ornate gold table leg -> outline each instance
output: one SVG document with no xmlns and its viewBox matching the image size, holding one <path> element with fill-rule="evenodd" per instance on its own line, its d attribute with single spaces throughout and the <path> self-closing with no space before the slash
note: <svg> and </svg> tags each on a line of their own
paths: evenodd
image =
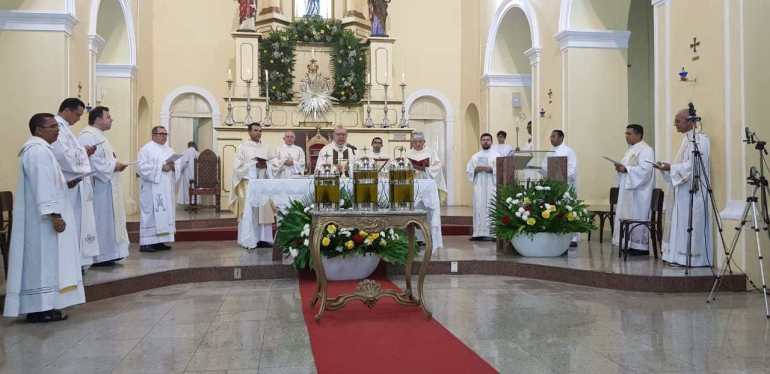
<svg viewBox="0 0 770 374">
<path fill-rule="evenodd" d="M 404 277 L 405 275 L 406 294 L 409 298 L 413 298 L 411 278 L 412 274 L 412 266 L 416 250 L 415 247 L 415 225 L 412 223 L 408 223 L 405 229 L 408 240 L 408 253 L 405 265 L 405 270 Z"/>
<path fill-rule="evenodd" d="M 419 300 L 419 304 L 429 320 L 432 316 L 432 314 L 427 308 L 424 301 L 424 283 L 432 253 L 432 237 L 430 229 L 424 221 L 418 223 L 424 234 L 425 242 L 425 246 L 424 257 L 420 269 L 418 281 L 418 289 L 417 289 Z"/>
<path fill-rule="evenodd" d="M 320 301 L 320 303 L 315 319 L 318 323 L 326 307 L 327 297 L 327 282 L 325 274 L 325 270 L 321 259 L 320 246 L 321 236 L 326 225 L 322 219 L 318 222 L 314 222 L 310 227 L 314 227 L 312 237 L 310 249 L 313 260 L 313 266 L 316 276 L 316 293 L 311 303 L 311 305 L 315 306 L 316 302 Z"/>
</svg>

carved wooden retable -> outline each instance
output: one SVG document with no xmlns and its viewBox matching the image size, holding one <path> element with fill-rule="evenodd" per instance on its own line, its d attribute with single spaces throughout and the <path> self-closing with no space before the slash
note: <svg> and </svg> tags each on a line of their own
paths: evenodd
<svg viewBox="0 0 770 374">
<path fill-rule="evenodd" d="M 423 210 L 395 211 L 384 210 L 380 211 L 321 211 L 315 210 L 310 213 L 312 217 L 310 250 L 316 275 L 316 294 L 311 302 L 312 306 L 321 301 L 315 318 L 318 323 L 325 310 L 339 310 L 352 300 L 360 300 L 371 309 L 383 297 L 392 297 L 398 304 L 419 306 L 429 319 L 431 315 L 424 303 L 423 287 L 432 252 L 431 230 L 428 221 L 427 211 Z M 322 261 L 320 247 L 323 231 L 331 223 L 338 227 L 355 228 L 369 232 L 377 232 L 392 228 L 404 229 L 407 233 L 408 243 L 408 253 L 405 265 L 405 290 L 383 289 L 375 280 L 362 280 L 353 293 L 338 295 L 332 298 L 328 296 L 327 289 L 328 283 Z M 413 262 L 417 251 L 415 247 L 415 227 L 420 228 L 425 236 L 425 251 L 423 260 L 420 265 L 417 288 L 417 298 L 413 295 L 411 279 Z"/>
</svg>

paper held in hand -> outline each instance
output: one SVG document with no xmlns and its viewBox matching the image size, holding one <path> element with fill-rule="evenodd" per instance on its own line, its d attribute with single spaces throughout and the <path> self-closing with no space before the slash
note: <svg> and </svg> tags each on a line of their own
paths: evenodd
<svg viewBox="0 0 770 374">
<path fill-rule="evenodd" d="M 79 175 L 67 180 L 67 183 L 78 181 L 85 179 L 85 178 L 93 175 L 96 174 L 96 171 L 91 171 L 91 172 L 84 174 Z"/>
<path fill-rule="evenodd" d="M 171 156 L 164 162 L 167 163 L 172 163 L 176 161 L 182 157 L 182 154 L 175 154 Z"/>
<path fill-rule="evenodd" d="M 605 156 L 600 156 L 604 159 L 612 163 L 617 165 L 618 164 L 622 165 L 622 163 L 620 162 Z"/>
<path fill-rule="evenodd" d="M 133 161 L 130 161 L 125 163 L 125 165 L 130 166 L 130 165 L 134 165 L 138 164 L 139 161 L 137 160 Z"/>
</svg>

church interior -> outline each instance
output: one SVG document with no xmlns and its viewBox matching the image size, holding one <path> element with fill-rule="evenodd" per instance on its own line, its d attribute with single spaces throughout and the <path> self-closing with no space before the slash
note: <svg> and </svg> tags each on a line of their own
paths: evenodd
<svg viewBox="0 0 770 374">
<path fill-rule="evenodd" d="M 770 99 L 770 32 L 763 23 L 770 10 L 768 0 L 0 0 L 0 118 L 4 131 L 0 150 L 0 238 L 6 318 L 0 319 L 0 373 L 767 373 L 770 366 L 769 262 L 762 253 L 770 253 L 765 140 L 770 140 L 770 122 L 761 110 Z M 51 168 L 58 190 L 29 176 L 42 171 L 27 156 L 36 141 L 61 163 L 56 143 L 69 134 L 95 170 L 71 180 L 64 165 Z M 128 243 L 127 255 L 81 263 L 89 214 L 101 247 L 103 230 Z M 549 255 L 528 254 L 523 243 L 553 214 L 566 226 L 541 226 L 560 240 L 540 245 Z M 25 311 L 26 298 L 49 291 L 57 301 L 68 292 L 81 292 L 82 301 Z M 28 283 L 49 264 L 58 274 L 59 289 Z M 75 291 L 62 284 L 66 251 L 76 253 Z M 56 115 L 60 137 L 47 140 L 46 125 L 33 125 L 37 113 Z M 93 158 L 106 147 L 112 179 L 100 180 Z M 28 259 L 49 231 L 57 251 Z M 105 121 L 102 142 L 85 144 L 82 134 Z M 363 275 L 335 278 L 336 265 L 357 274 L 366 258 L 375 258 Z M 82 117 L 71 121 L 63 101 L 81 102 Z M 398 171 L 410 172 L 408 190 L 399 190 Z M 367 183 L 375 189 L 368 208 L 360 199 Z M 544 206 L 515 205 L 528 199 L 546 198 Z M 362 254 L 358 263 L 343 263 L 348 251 Z M 170 195 L 157 192 L 169 174 Z M 337 188 L 327 202 L 321 186 Z M 101 201 L 100 182 L 112 187 Z M 637 144 L 649 148 L 649 157 L 635 151 Z M 645 178 L 647 196 L 634 179 Z M 110 205 L 104 221 L 99 204 Z M 548 201 L 552 189 L 565 193 Z"/>
</svg>

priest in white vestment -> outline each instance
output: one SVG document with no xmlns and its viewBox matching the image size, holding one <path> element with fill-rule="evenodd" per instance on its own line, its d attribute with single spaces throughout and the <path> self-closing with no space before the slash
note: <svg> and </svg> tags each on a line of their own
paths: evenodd
<svg viewBox="0 0 770 374">
<path fill-rule="evenodd" d="M 152 140 L 143 146 L 138 153 L 137 171 L 140 177 L 140 252 L 152 252 L 171 249 L 166 243 L 174 242 L 175 228 L 175 214 L 176 208 L 174 194 L 175 185 L 177 177 L 175 171 L 179 166 L 179 159 L 173 159 L 174 151 L 167 145 L 168 131 L 164 126 L 157 126 L 152 129 Z"/>
<path fill-rule="evenodd" d="M 355 149 L 347 143 L 347 129 L 342 126 L 337 126 L 334 131 L 333 136 L 333 142 L 323 147 L 320 151 L 315 167 L 315 171 L 320 170 L 323 164 L 328 162 L 336 166 L 339 172 L 348 176 L 352 176 L 352 172 L 356 158 Z"/>
<path fill-rule="evenodd" d="M 70 223 L 75 221 L 68 190 L 77 182 L 67 183 L 50 145 L 57 139 L 60 127 L 52 114 L 36 114 L 30 119 L 29 126 L 32 135 L 22 147 L 19 153 L 20 163 L 14 205 L 14 224 L 12 229 L 5 297 L 4 316 L 16 317 L 23 313 L 30 322 L 46 322 L 63 320 L 68 317 L 59 309 L 85 302 L 78 245 L 78 234 Z"/>
<path fill-rule="evenodd" d="M 437 153 L 426 146 L 425 135 L 421 132 L 414 132 L 412 136 L 411 143 L 412 149 L 409 150 L 406 155 L 412 163 L 415 169 L 415 178 L 420 179 L 433 179 L 437 186 L 441 203 L 443 206 L 446 202 L 447 192 L 447 188 L 443 170 L 442 162 Z"/>
<path fill-rule="evenodd" d="M 53 151 L 60 165 L 66 180 L 71 180 L 87 174 L 91 172 L 89 157 L 95 152 L 96 148 L 92 146 L 85 146 L 81 145 L 71 129 L 80 119 L 84 112 L 86 105 L 78 98 L 67 98 L 61 104 L 58 113 L 55 117 L 59 127 L 59 137 L 53 145 Z M 93 264 L 93 258 L 99 254 L 99 247 L 93 203 L 93 189 L 92 178 L 88 176 L 74 188 L 68 191 L 69 197 L 72 201 L 72 205 L 75 218 L 70 224 L 71 228 L 78 233 L 79 250 L 81 254 L 81 265 L 86 268 Z"/>
<path fill-rule="evenodd" d="M 121 190 L 120 175 L 128 166 L 118 161 L 114 149 L 104 133 L 111 129 L 113 120 L 107 107 L 97 106 L 89 112 L 89 125 L 81 131 L 79 138 L 80 143 L 89 146 L 96 146 L 96 151 L 90 158 L 91 169 L 95 172 L 93 176 L 94 208 L 96 220 L 99 224 L 97 228 L 97 234 L 100 250 L 99 255 L 94 258 L 94 266 L 110 266 L 129 256 L 129 240 L 126 225 L 126 218 L 123 195 Z"/>
<path fill-rule="evenodd" d="M 649 220 L 652 194 L 655 184 L 654 164 L 655 160 L 653 149 L 643 140 L 644 133 L 643 126 L 633 124 L 626 127 L 625 137 L 629 147 L 619 164 L 614 165 L 617 172 L 618 199 L 614 225 L 615 229 L 612 241 L 614 245 L 619 246 L 624 244 L 619 242 L 620 236 L 620 221 L 625 219 L 634 220 Z M 649 239 L 650 233 L 646 226 L 638 226 L 631 232 L 628 246 L 630 255 L 649 255 Z"/>
<path fill-rule="evenodd" d="M 694 148 L 693 141 L 697 142 L 698 148 L 702 156 L 705 173 L 701 172 L 700 183 L 695 186 L 697 190 L 693 200 L 691 261 L 689 265 L 695 267 L 712 266 L 712 233 L 709 200 L 706 184 L 706 178 L 710 177 L 710 140 L 704 133 L 697 131 L 695 120 L 689 113 L 687 108 L 676 114 L 675 121 L 675 126 L 678 132 L 683 133 L 684 137 L 675 158 L 672 163 L 659 162 L 658 167 L 662 172 L 664 179 L 670 183 L 672 191 L 672 200 L 667 198 L 666 211 L 671 212 L 669 236 L 664 239 L 662 248 L 663 254 L 663 260 L 671 264 L 682 266 L 688 265 L 688 229 L 690 190 L 693 182 L 692 168 L 694 159 L 693 152 Z"/>
<path fill-rule="evenodd" d="M 182 156 L 179 161 L 180 169 L 176 171 L 179 175 L 177 186 L 177 204 L 184 205 L 190 205 L 190 197 L 189 193 L 190 181 L 194 179 L 195 175 L 194 167 L 196 158 L 197 159 L 199 155 L 196 143 L 191 141 L 187 145 L 188 148 L 182 153 Z"/>
<path fill-rule="evenodd" d="M 507 134 L 505 131 L 501 130 L 496 133 L 498 143 L 491 146 L 492 151 L 496 152 L 500 156 L 507 156 L 512 154 L 514 149 L 510 144 L 506 144 Z"/>
<path fill-rule="evenodd" d="M 250 139 L 243 141 L 236 151 L 233 163 L 233 170 L 229 205 L 231 210 L 237 214 L 238 220 L 238 243 L 243 247 L 250 249 L 256 248 L 271 247 L 273 242 L 273 232 L 272 227 L 274 220 L 274 210 L 271 202 L 264 206 L 259 208 L 252 207 L 249 186 L 250 181 L 260 179 L 272 179 L 272 174 L 269 164 L 273 157 L 267 145 L 261 142 L 262 130 L 259 123 L 248 124 L 248 132 Z"/>
<path fill-rule="evenodd" d="M 278 179 L 285 178 L 289 178 L 293 176 L 304 175 L 306 162 L 305 153 L 300 147 L 294 144 L 296 136 L 294 132 L 290 130 L 285 132 L 283 139 L 284 143 L 277 148 L 273 158 L 270 163 L 273 177 Z"/>
<path fill-rule="evenodd" d="M 567 182 L 574 190 L 577 194 L 577 158 L 574 150 L 567 146 L 564 142 L 565 135 L 563 131 L 555 128 L 550 135 L 550 142 L 554 148 L 552 150 L 543 160 L 541 166 L 541 172 L 543 176 L 548 176 L 548 159 L 551 157 L 567 157 Z M 577 234 L 573 238 L 570 246 L 575 247 L 581 235 Z"/>
<path fill-rule="evenodd" d="M 389 179 L 388 169 L 390 162 L 390 157 L 387 153 L 382 151 L 384 143 L 383 139 L 380 137 L 374 137 L 371 142 L 372 149 L 369 155 L 375 162 L 380 171 L 379 178 L 385 180 Z"/>
<path fill-rule="evenodd" d="M 470 241 L 479 240 L 494 241 L 495 234 L 491 232 L 489 214 L 490 204 L 493 204 L 496 191 L 496 158 L 500 155 L 491 148 L 493 141 L 491 134 L 486 133 L 481 135 L 480 140 L 482 150 L 474 154 L 468 162 L 466 169 L 466 173 L 470 181 L 473 185 L 473 233 Z"/>
</svg>

